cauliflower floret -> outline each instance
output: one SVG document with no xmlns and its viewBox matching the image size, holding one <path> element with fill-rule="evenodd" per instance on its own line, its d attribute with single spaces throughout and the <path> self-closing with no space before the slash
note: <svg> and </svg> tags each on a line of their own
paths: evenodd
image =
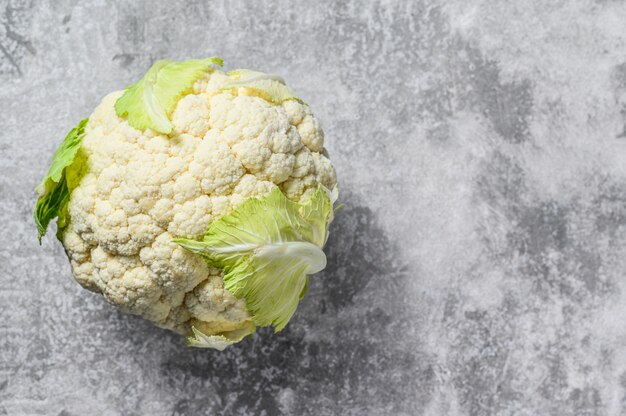
<svg viewBox="0 0 626 416">
<path fill-rule="evenodd" d="M 238 322 L 249 319 L 248 315 L 244 312 L 243 301 L 236 298 L 229 292 L 224 289 L 223 281 L 220 275 L 220 271 L 212 268 L 210 276 L 185 296 L 185 303 L 189 312 L 195 319 L 208 322 L 220 321 L 229 322 Z M 232 330 L 232 328 L 228 328 L 227 330 Z"/>
<path fill-rule="evenodd" d="M 239 95 L 220 89 L 229 78 L 218 70 L 196 81 L 192 93 L 181 98 L 171 114 L 172 132 L 164 135 L 147 128 L 144 132 L 131 127 L 126 119 L 117 116 L 114 106 L 122 92 L 115 92 L 106 96 L 90 118 L 82 142 L 82 151 L 86 158 L 86 172 L 71 194 L 68 207 L 69 223 L 62 237 L 76 280 L 87 289 L 102 293 L 107 300 L 123 309 L 183 334 L 189 334 L 192 325 L 208 335 L 243 330 L 254 326 L 244 303 L 225 290 L 221 271 L 209 268 L 202 258 L 171 242 L 176 237 L 201 238 L 212 221 L 228 213 L 249 198 L 264 196 L 279 185 L 287 197 L 297 202 L 308 197 L 320 183 L 331 189 L 335 184 L 335 173 L 323 149 L 324 134 L 307 105 L 291 100 L 275 105 L 259 97 Z"/>
<path fill-rule="evenodd" d="M 211 195 L 225 195 L 230 193 L 245 171 L 241 163 L 236 157 L 227 145 L 218 141 L 219 135 L 219 131 L 211 129 L 206 135 L 199 145 L 189 166 L 189 172 L 197 178 L 200 182 L 201 190 L 204 194 Z"/>
<path fill-rule="evenodd" d="M 211 220 L 211 199 L 206 195 L 201 195 L 195 199 L 187 201 L 180 205 L 174 206 L 174 216 L 168 227 L 168 231 L 175 235 L 186 236 L 189 238 L 200 239 L 205 234 Z"/>
<path fill-rule="evenodd" d="M 208 267 L 201 258 L 190 253 L 176 244 L 172 242 L 172 235 L 166 232 L 158 237 L 152 245 L 142 248 L 139 257 L 140 261 L 147 266 L 150 271 L 154 274 L 153 278 L 164 291 L 171 294 L 177 292 L 185 293 L 191 290 L 199 283 L 207 277 L 208 273 Z"/>
<path fill-rule="evenodd" d="M 95 280 L 96 284 L 107 300 L 126 311 L 144 316 L 148 319 L 158 322 L 166 318 L 169 312 L 170 306 L 161 300 L 162 291 L 156 281 L 151 277 L 149 269 L 143 265 L 138 257 L 132 256 L 115 255 L 108 253 L 100 247 L 95 247 L 91 252 Z"/>
<path fill-rule="evenodd" d="M 173 114 L 172 121 L 177 131 L 183 133 L 187 133 L 196 137 L 203 137 L 209 128 L 209 98 L 207 94 L 191 94 L 182 98 L 179 102 L 176 109 Z"/>
</svg>

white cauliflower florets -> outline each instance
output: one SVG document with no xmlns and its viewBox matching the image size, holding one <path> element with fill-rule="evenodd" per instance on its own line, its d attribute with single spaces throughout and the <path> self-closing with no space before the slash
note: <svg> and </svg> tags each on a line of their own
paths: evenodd
<svg viewBox="0 0 626 416">
<path fill-rule="evenodd" d="M 208 335 L 240 330 L 253 325 L 244 303 L 225 290 L 220 270 L 210 268 L 203 259 L 172 242 L 176 236 L 200 240 L 213 220 L 229 212 L 250 197 L 267 195 L 276 185 L 293 201 L 305 200 L 320 183 L 330 189 L 335 185 L 334 169 L 325 154 L 323 131 L 307 106 L 291 99 L 276 106 L 259 97 L 240 95 L 218 89 L 227 78 L 221 71 L 214 71 L 196 82 L 192 93 L 181 98 L 171 116 L 173 130 L 168 136 L 148 129 L 142 132 L 130 126 L 127 120 L 117 116 L 113 105 L 123 92 L 115 92 L 106 96 L 90 118 L 83 137 L 81 150 L 86 158 L 86 171 L 71 195 L 68 208 L 69 223 L 62 236 L 75 278 L 84 288 L 102 293 L 109 302 L 182 334 L 189 334 L 192 325 Z"/>
</svg>

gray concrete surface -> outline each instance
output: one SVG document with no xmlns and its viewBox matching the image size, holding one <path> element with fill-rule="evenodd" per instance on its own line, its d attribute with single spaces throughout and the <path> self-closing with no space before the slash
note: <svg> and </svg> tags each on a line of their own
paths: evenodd
<svg viewBox="0 0 626 416">
<path fill-rule="evenodd" d="M 0 415 L 202 415 L 207 414 L 290 415 L 626 415 L 626 2 L 603 0 L 536 1 L 532 0 L 300 1 L 0 1 Z M 70 126 L 89 114 L 103 95 L 138 78 L 155 59 L 202 57 L 219 53 L 230 68 L 249 67 L 282 74 L 310 104 L 323 123 L 347 207 L 337 219 L 328 248 L 329 268 L 311 281 L 309 292 L 288 329 L 276 336 L 265 330 L 225 352 L 187 349 L 181 339 L 138 318 L 122 314 L 74 282 L 60 243 L 48 237 L 39 248 L 30 214 L 36 197 L 31 190 L 44 172 L 52 152 Z"/>
</svg>

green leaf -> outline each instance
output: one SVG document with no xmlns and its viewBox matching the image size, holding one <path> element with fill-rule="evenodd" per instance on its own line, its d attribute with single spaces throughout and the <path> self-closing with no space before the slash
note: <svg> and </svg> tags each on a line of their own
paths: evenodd
<svg viewBox="0 0 626 416">
<path fill-rule="evenodd" d="M 118 116 L 127 118 L 130 125 L 139 130 L 150 128 L 157 132 L 167 134 L 171 132 L 173 128 L 170 117 L 180 99 L 191 92 L 194 84 L 203 74 L 213 71 L 212 65 L 223 65 L 223 60 L 218 57 L 211 57 L 206 59 L 190 60 L 179 62 L 164 60 L 157 61 L 140 81 L 128 87 L 120 98 L 115 102 L 115 109 Z"/>
<path fill-rule="evenodd" d="M 246 201 L 231 213 L 211 223 L 203 241 L 177 239 L 173 241 L 190 251 L 202 255 L 210 265 L 223 269 L 225 287 L 238 298 L 243 298 L 255 324 L 259 326 L 273 325 L 277 332 L 283 329 L 294 313 L 299 301 L 306 292 L 307 276 L 323 270 L 326 265 L 326 257 L 322 249 L 327 239 L 329 223 L 332 219 L 332 203 L 328 192 L 321 186 L 305 204 L 298 204 L 287 199 L 278 187 L 261 199 L 252 198 Z"/>
<path fill-rule="evenodd" d="M 192 336 L 187 337 L 187 344 L 189 347 L 204 348 L 210 348 L 222 351 L 228 346 L 241 341 L 246 336 L 254 332 L 255 328 L 253 324 L 252 324 L 243 328 L 222 334 L 214 335 L 207 335 L 202 332 L 193 326 L 192 327 Z"/>
<path fill-rule="evenodd" d="M 70 190 L 68 186 L 66 175 L 66 170 L 75 162 L 84 134 L 84 129 L 89 119 L 84 119 L 74 128 L 69 132 L 54 154 L 52 162 L 45 176 L 42 181 L 35 189 L 39 196 L 33 215 L 38 229 L 38 237 L 40 244 L 42 238 L 45 234 L 50 221 L 59 215 L 62 211 L 66 210 L 66 206 L 69 200 L 69 196 Z M 65 219 L 60 225 L 65 226 Z"/>
<path fill-rule="evenodd" d="M 287 100 L 295 100 L 301 103 L 305 102 L 297 96 L 293 90 L 286 86 L 284 80 L 280 76 L 244 69 L 238 69 L 227 72 L 230 79 L 222 88 L 222 90 L 236 90 L 239 94 L 257 96 L 271 103 L 278 105 Z"/>
<path fill-rule="evenodd" d="M 321 247 L 325 246 L 328 236 L 328 225 L 333 219 L 333 194 L 325 188 L 320 186 L 308 202 L 301 207 L 301 216 L 305 219 L 301 231 L 305 239 Z"/>
</svg>

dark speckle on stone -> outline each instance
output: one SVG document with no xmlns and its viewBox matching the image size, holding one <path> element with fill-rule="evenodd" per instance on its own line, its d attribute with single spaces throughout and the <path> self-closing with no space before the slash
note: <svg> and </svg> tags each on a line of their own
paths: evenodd
<svg viewBox="0 0 626 416">
<path fill-rule="evenodd" d="M 498 67 L 495 62 L 487 60 L 474 48 L 466 47 L 470 72 L 464 75 L 468 76 L 473 87 L 470 101 L 476 101 L 476 105 L 484 116 L 491 121 L 494 130 L 506 140 L 513 143 L 520 143 L 526 140 L 529 133 L 528 128 L 528 119 L 532 110 L 532 86 L 530 81 L 526 79 L 513 82 L 502 82 Z"/>
<path fill-rule="evenodd" d="M 21 2 L 8 1 L 0 4 L 0 77 L 6 76 L 13 77 L 23 75 L 22 62 L 28 54 L 35 55 L 36 51 L 30 38 L 23 34 L 29 27 L 33 8 L 33 3 L 29 1 Z"/>
<path fill-rule="evenodd" d="M 119 62 L 121 66 L 125 68 L 132 64 L 135 59 L 135 56 L 131 54 L 117 54 L 113 56 L 112 60 L 115 61 Z"/>
<path fill-rule="evenodd" d="M 626 138 L 626 63 L 620 63 L 613 68 L 611 79 L 612 87 L 614 91 L 615 98 L 619 104 L 621 123 L 621 129 L 616 136 L 616 138 L 621 139 Z"/>
</svg>

